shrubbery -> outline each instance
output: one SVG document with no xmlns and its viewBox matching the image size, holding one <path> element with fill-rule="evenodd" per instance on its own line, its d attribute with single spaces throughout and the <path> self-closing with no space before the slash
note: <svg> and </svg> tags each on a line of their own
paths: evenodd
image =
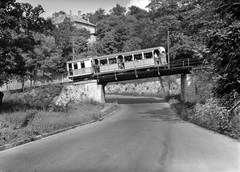
<svg viewBox="0 0 240 172">
<path fill-rule="evenodd" d="M 191 113 L 190 120 L 191 121 L 198 124 L 199 125 L 204 126 L 204 127 L 217 132 L 222 133 L 226 132 L 229 128 L 228 123 L 228 118 L 229 114 L 227 109 L 225 108 L 227 107 L 220 106 L 218 100 L 211 98 L 207 100 L 205 104 L 197 103 L 193 108 L 193 113 Z"/>
<path fill-rule="evenodd" d="M 9 112 L 20 111 L 24 111 L 28 109 L 46 110 L 54 107 L 53 102 L 53 101 L 55 97 L 59 95 L 61 91 L 63 86 L 61 85 L 50 85 L 42 87 L 38 87 L 35 89 L 30 90 L 27 92 L 25 92 L 10 94 L 8 92 L 4 98 L 4 102 L 1 108 L 3 110 L 1 111 Z M 55 110 L 57 109 L 59 108 L 55 108 Z"/>
<path fill-rule="evenodd" d="M 240 138 L 240 117 L 236 116 L 232 118 L 230 118 L 230 113 L 226 107 L 225 107 L 220 104 L 218 99 L 210 98 L 203 103 L 189 104 L 184 104 L 180 102 L 172 103 L 177 110 L 181 118 L 187 121 L 189 121 L 205 128 L 222 134 L 230 136 L 234 138 Z"/>
</svg>

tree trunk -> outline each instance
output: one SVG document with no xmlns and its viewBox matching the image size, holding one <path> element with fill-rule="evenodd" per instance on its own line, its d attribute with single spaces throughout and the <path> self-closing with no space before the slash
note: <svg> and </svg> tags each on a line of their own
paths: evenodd
<svg viewBox="0 0 240 172">
<path fill-rule="evenodd" d="M 30 77 L 30 88 L 32 88 L 32 79 Z"/>
<path fill-rule="evenodd" d="M 24 85 L 25 83 L 23 77 L 21 82 L 22 86 L 22 92 L 26 91 L 24 89 Z"/>
</svg>

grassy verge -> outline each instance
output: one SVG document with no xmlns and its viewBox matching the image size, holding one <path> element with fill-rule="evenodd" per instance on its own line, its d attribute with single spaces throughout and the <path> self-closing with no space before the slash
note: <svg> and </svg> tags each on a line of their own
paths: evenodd
<svg viewBox="0 0 240 172">
<path fill-rule="evenodd" d="M 19 112 L 8 113 L 4 113 L 0 115 L 0 146 L 22 140 L 30 138 L 30 139 L 43 134 L 53 132 L 57 130 L 66 128 L 72 126 L 82 124 L 87 122 L 100 120 L 104 116 L 117 109 L 117 105 L 111 104 L 105 104 L 107 105 L 99 104 L 89 104 L 84 103 L 80 104 L 77 104 L 68 108 L 71 109 L 67 112 L 55 112 L 39 110 L 30 110 Z"/>
<path fill-rule="evenodd" d="M 226 108 L 221 106 L 217 100 L 211 98 L 207 100 L 203 103 L 195 103 L 197 104 L 185 103 L 179 101 L 179 96 L 176 97 L 172 97 L 167 99 L 173 106 L 176 110 L 178 115 L 184 120 L 193 123 L 209 130 L 223 134 L 236 139 L 240 140 L 240 116 L 236 116 L 232 118 L 228 118 L 231 116 Z"/>
<path fill-rule="evenodd" d="M 5 93 L 4 97 L 4 101 L 0 109 L 0 146 L 11 143 L 27 139 L 35 138 L 36 136 L 41 135 L 59 130 L 73 126 L 78 125 L 92 121 L 101 120 L 103 116 L 104 116 L 117 109 L 117 105 L 113 104 L 103 104 L 99 103 L 89 100 L 88 102 L 75 104 L 73 102 L 69 102 L 66 107 L 58 106 L 54 105 L 53 101 L 60 93 L 62 89 L 62 85 L 51 85 L 53 86 L 40 87 L 36 89 L 25 92 L 9 93 Z"/>
</svg>

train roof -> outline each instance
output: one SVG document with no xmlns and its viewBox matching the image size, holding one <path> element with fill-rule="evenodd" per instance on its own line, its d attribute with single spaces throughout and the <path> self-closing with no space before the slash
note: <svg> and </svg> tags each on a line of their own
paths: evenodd
<svg viewBox="0 0 240 172">
<path fill-rule="evenodd" d="M 158 47 L 150 48 L 146 49 L 142 49 L 133 51 L 124 52 L 113 54 L 105 55 L 91 58 L 93 59 L 106 58 L 115 56 L 124 55 L 129 55 L 139 53 L 145 51 L 151 51 L 157 49 L 162 48 L 166 49 L 165 48 L 160 46 Z"/>
<path fill-rule="evenodd" d="M 113 54 L 99 56 L 86 58 L 82 59 L 68 61 L 67 63 L 72 63 L 82 61 L 88 61 L 90 58 L 95 59 L 99 59 L 103 58 L 104 60 L 104 58 L 115 57 L 121 55 L 129 55 L 139 53 L 145 51 L 151 51 L 157 49 L 162 48 L 166 49 L 164 47 L 160 46 L 159 47 L 155 47 L 146 49 L 142 49 L 138 50 L 125 52 Z"/>
</svg>

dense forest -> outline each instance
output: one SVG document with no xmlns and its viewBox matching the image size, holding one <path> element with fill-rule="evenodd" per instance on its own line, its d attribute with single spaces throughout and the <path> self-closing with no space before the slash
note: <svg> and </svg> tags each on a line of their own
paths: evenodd
<svg viewBox="0 0 240 172">
<path fill-rule="evenodd" d="M 51 81 L 56 74 L 66 74 L 66 61 L 71 60 L 73 47 L 77 58 L 85 58 L 91 56 L 101 55 L 159 46 L 167 47 L 167 37 L 169 31 L 170 45 L 170 59 L 187 58 L 199 58 L 203 60 L 207 70 L 211 70 L 215 83 L 213 91 L 215 96 L 219 97 L 223 100 L 228 100 L 232 98 L 235 93 L 240 93 L 240 5 L 239 0 L 151 0 L 147 7 L 148 11 L 132 5 L 127 9 L 117 4 L 108 12 L 101 8 L 97 9 L 94 13 L 83 14 L 82 17 L 87 20 L 96 25 L 96 33 L 97 41 L 89 46 L 88 41 L 90 34 L 86 29 L 76 29 L 69 20 L 66 20 L 57 27 L 52 23 L 52 19 L 64 12 L 62 11 L 54 13 L 51 18 L 46 19 L 40 16 L 44 11 L 41 5 L 34 7 L 27 3 L 20 3 L 13 0 L 1 0 L 0 7 L 0 86 L 11 81 L 14 78 L 24 83 L 25 80 L 38 81 Z M 72 37 L 77 38 L 73 40 Z"/>
</svg>

